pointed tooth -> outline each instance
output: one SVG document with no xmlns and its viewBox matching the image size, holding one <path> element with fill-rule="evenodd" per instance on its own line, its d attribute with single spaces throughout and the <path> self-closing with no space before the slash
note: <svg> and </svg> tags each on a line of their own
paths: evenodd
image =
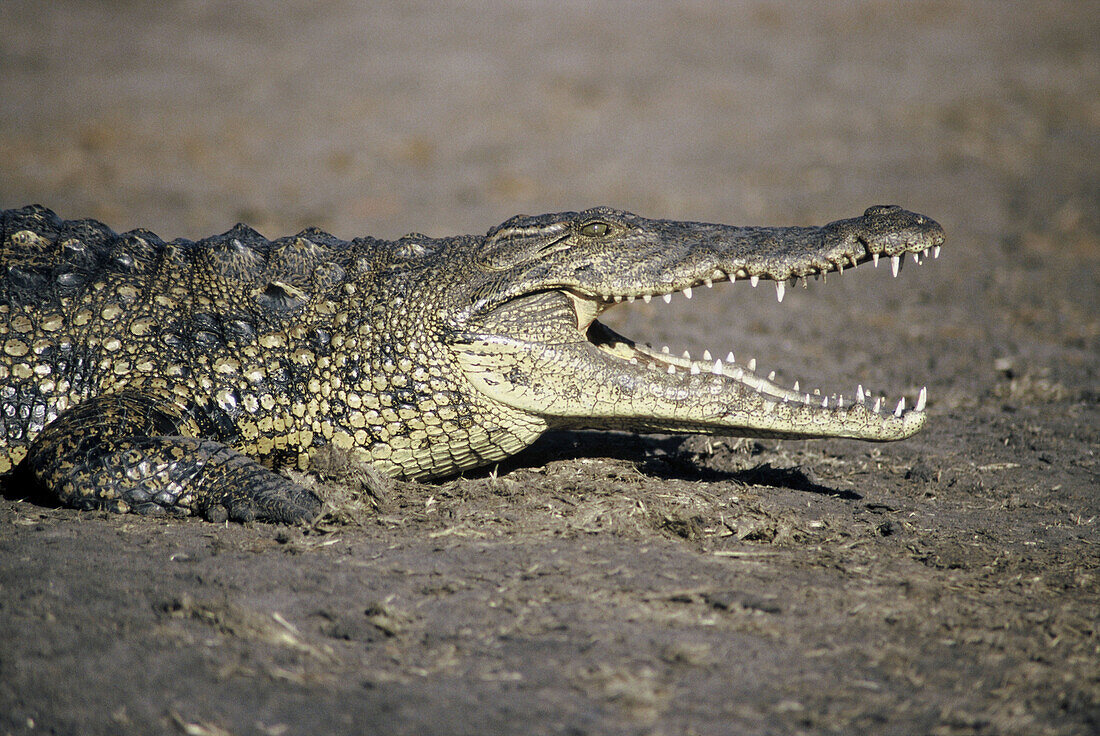
<svg viewBox="0 0 1100 736">
<path fill-rule="evenodd" d="M 639 361 L 636 357 L 632 357 L 629 361 L 630 364 L 637 365 Z"/>
<path fill-rule="evenodd" d="M 777 298 L 778 302 L 782 302 L 785 292 L 785 288 L 786 282 L 782 280 L 776 280 L 776 286 Z"/>
<path fill-rule="evenodd" d="M 703 351 L 702 358 L 703 360 L 709 362 L 712 358 L 711 354 L 708 349 Z"/>
<path fill-rule="evenodd" d="M 692 359 L 688 350 L 684 350 L 681 356 L 690 361 Z"/>
<path fill-rule="evenodd" d="M 913 252 L 912 255 L 913 260 L 915 264 L 920 265 L 920 256 L 917 252 Z"/>
<path fill-rule="evenodd" d="M 924 410 L 926 405 L 927 395 L 927 391 L 926 387 L 922 387 L 921 391 L 919 393 L 917 401 L 915 406 L 915 410 L 919 412 Z"/>
<path fill-rule="evenodd" d="M 664 345 L 663 347 L 662 345 L 661 352 L 664 354 L 670 354 L 670 350 L 668 346 Z"/>
<path fill-rule="evenodd" d="M 840 395 L 837 400 L 837 408 L 842 410 L 843 406 L 843 395 Z"/>
<path fill-rule="evenodd" d="M 900 256 L 895 255 L 891 257 L 891 265 L 893 277 L 897 277 L 901 267 L 901 260 Z"/>
<path fill-rule="evenodd" d="M 667 370 L 668 374 L 673 375 L 676 373 L 675 365 L 669 364 Z"/>
<path fill-rule="evenodd" d="M 881 398 L 876 398 L 874 403 L 873 410 L 874 413 L 878 413 L 881 408 Z"/>
<path fill-rule="evenodd" d="M 757 286 L 760 280 L 758 275 L 753 275 L 751 276 L 750 277 L 750 282 L 753 287 Z"/>
<path fill-rule="evenodd" d="M 627 296 L 627 302 L 629 303 L 633 303 L 636 299 L 637 298 L 633 295 L 629 295 L 631 296 Z"/>
<path fill-rule="evenodd" d="M 652 298 L 652 295 L 648 294 L 644 294 L 642 298 L 645 303 L 650 303 Z"/>
<path fill-rule="evenodd" d="M 690 370 L 690 375 L 698 375 L 700 372 L 700 368 L 698 363 L 692 363 Z"/>
<path fill-rule="evenodd" d="M 757 363 L 755 358 L 751 358 L 747 363 L 747 367 L 749 371 L 755 372 Z"/>
<path fill-rule="evenodd" d="M 624 297 L 621 295 L 615 295 L 613 300 L 617 303 L 621 303 L 623 301 Z"/>
<path fill-rule="evenodd" d="M 682 290 L 683 295 L 688 299 L 692 299 L 692 289 L 691 287 L 687 287 Z"/>
<path fill-rule="evenodd" d="M 894 417 L 901 418 L 904 409 L 905 400 L 903 396 L 899 401 L 896 408 L 894 412 Z"/>
<path fill-rule="evenodd" d="M 865 396 L 862 384 L 859 384 L 857 387 L 856 399 L 858 403 L 863 403 L 865 399 Z"/>
<path fill-rule="evenodd" d="M 776 376 L 776 371 L 772 370 L 774 371 L 769 372 L 768 376 L 768 380 L 773 382 Z"/>
<path fill-rule="evenodd" d="M 815 388 L 813 391 L 813 393 L 815 396 L 819 396 L 821 393 L 819 388 Z"/>
<path fill-rule="evenodd" d="M 880 255 L 879 253 L 873 253 L 872 256 L 873 264 L 877 269 L 879 263 Z"/>
<path fill-rule="evenodd" d="M 731 350 L 727 355 L 726 358 L 726 362 L 731 364 L 735 362 L 735 357 Z"/>
<path fill-rule="evenodd" d="M 801 283 L 803 288 L 806 289 L 808 288 L 808 279 L 806 275 L 801 276 Z"/>
<path fill-rule="evenodd" d="M 933 258 L 939 259 L 938 258 L 940 254 L 941 246 L 937 245 L 932 247 Z"/>
<path fill-rule="evenodd" d="M 713 283 L 712 279 L 708 278 L 707 278 L 705 279 L 704 280 L 704 284 L 707 288 L 711 288 L 713 287 Z"/>
<path fill-rule="evenodd" d="M 712 367 L 711 372 L 715 374 L 722 374 L 723 370 L 722 369 L 722 362 L 720 359 L 716 359 Z"/>
<path fill-rule="evenodd" d="M 843 275 L 844 266 L 843 262 L 838 260 L 835 265 L 836 265 L 836 269 L 838 273 L 838 275 Z"/>
<path fill-rule="evenodd" d="M 926 260 L 929 256 L 931 252 L 931 248 L 930 247 L 926 247 L 922 252 L 922 258 Z"/>
<path fill-rule="evenodd" d="M 800 386 L 799 381 L 796 380 L 793 385 L 792 390 L 796 392 L 800 391 Z"/>
<path fill-rule="evenodd" d="M 664 300 L 666 304 L 671 302 L 672 297 L 671 293 L 667 293 L 663 295 L 662 296 L 663 301 Z"/>
<path fill-rule="evenodd" d="M 828 408 L 828 398 L 827 396 L 823 398 L 821 405 L 822 408 Z"/>
<path fill-rule="evenodd" d="M 731 273 L 728 278 L 729 278 L 730 283 L 734 283 L 735 282 L 737 277 L 735 273 Z"/>
<path fill-rule="evenodd" d="M 807 392 L 804 397 L 804 403 L 809 404 L 811 403 L 811 395 Z"/>
</svg>

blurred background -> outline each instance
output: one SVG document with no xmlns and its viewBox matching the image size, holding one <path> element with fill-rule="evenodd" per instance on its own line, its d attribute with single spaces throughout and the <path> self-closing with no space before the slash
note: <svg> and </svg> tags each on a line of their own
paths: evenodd
<svg viewBox="0 0 1100 736">
<path fill-rule="evenodd" d="M 933 2 L 657 1 L 285 2 L 5 0 L 0 5 L 0 207 L 39 202 L 70 218 L 95 216 L 118 230 L 146 226 L 166 238 L 207 236 L 244 220 L 272 238 L 315 224 L 340 236 L 481 233 L 511 215 L 610 205 L 648 216 L 769 225 L 819 223 L 859 214 L 871 203 L 896 203 L 935 217 L 948 229 L 947 267 L 902 277 L 915 298 L 861 270 L 802 305 L 799 289 L 779 308 L 771 297 L 753 299 L 748 348 L 784 361 L 800 359 L 804 346 L 783 355 L 807 310 L 859 312 L 864 297 L 886 287 L 879 324 L 914 339 L 971 340 L 986 364 L 1020 348 L 1009 343 L 1064 336 L 1079 353 L 1096 345 L 1100 210 L 1100 16 L 1094 2 Z M 684 320 L 734 321 L 743 307 L 706 309 L 697 302 L 689 314 L 679 302 L 652 319 L 641 307 L 628 318 L 648 323 L 655 341 L 684 331 Z M 967 369 L 948 358 L 932 359 L 939 372 Z M 974 323 L 974 298 L 995 315 Z"/>
</svg>

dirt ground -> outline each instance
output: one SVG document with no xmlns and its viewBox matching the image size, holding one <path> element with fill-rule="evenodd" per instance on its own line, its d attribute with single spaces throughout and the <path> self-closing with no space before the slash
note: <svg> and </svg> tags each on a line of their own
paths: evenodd
<svg viewBox="0 0 1100 736">
<path fill-rule="evenodd" d="M 383 498 L 363 495 L 363 474 L 332 455 L 305 478 L 330 500 L 330 513 L 311 529 L 137 518 L 48 507 L 9 483 L 0 502 L 0 734 L 854 734 L 1094 734 L 1100 731 L 1100 19 L 1092 2 L 551 2 L 293 2 L 289 3 L 7 1 L 0 3 L 0 207 L 40 202 L 68 217 L 94 216 L 121 230 L 144 225 L 164 237 L 213 235 L 243 219 L 273 238 L 315 224 L 341 235 L 481 232 L 512 215 L 608 204 L 650 216 L 750 224 L 818 224 L 892 202 L 937 218 L 949 234 L 942 258 L 899 275 L 865 267 L 776 301 L 772 290 L 726 285 L 688 301 L 626 306 L 607 315 L 617 331 L 674 348 L 752 355 L 785 378 L 852 395 L 858 382 L 896 398 L 929 386 L 929 427 L 911 440 L 890 444 L 556 433 L 502 467 L 430 485 L 396 483 Z"/>
</svg>

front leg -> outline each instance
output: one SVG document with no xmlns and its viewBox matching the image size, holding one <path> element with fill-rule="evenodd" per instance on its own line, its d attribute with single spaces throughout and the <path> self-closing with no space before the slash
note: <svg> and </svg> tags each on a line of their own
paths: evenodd
<svg viewBox="0 0 1100 736">
<path fill-rule="evenodd" d="M 317 516 L 322 503 L 312 492 L 266 468 L 253 459 L 218 441 L 191 436 L 193 428 L 177 408 L 133 390 L 92 398 L 61 414 L 31 443 L 25 463 L 38 482 L 63 503 L 80 508 L 103 508 L 121 512 L 132 511 L 144 514 L 198 514 L 212 521 L 265 521 L 287 523 L 303 523 Z"/>
</svg>

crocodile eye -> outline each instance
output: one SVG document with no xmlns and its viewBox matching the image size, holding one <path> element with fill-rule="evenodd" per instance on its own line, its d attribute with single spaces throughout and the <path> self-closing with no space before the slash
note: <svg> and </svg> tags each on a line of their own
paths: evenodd
<svg viewBox="0 0 1100 736">
<path fill-rule="evenodd" d="M 612 228 L 606 223 L 598 221 L 594 221 L 583 225 L 580 229 L 581 234 L 588 237 L 601 237 L 608 234 Z"/>
</svg>

